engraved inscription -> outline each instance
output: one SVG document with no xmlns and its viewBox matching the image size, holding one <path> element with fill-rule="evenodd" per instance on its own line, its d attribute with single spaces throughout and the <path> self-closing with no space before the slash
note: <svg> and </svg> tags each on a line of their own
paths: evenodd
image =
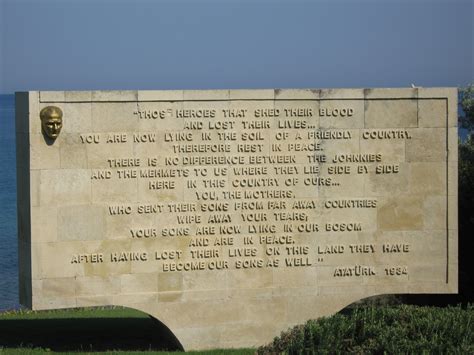
<svg viewBox="0 0 474 355">
<path fill-rule="evenodd" d="M 385 243 L 375 240 L 371 243 L 353 243 L 354 235 L 373 230 L 377 223 L 377 210 L 380 203 L 378 194 L 362 197 L 351 186 L 365 186 L 367 181 L 381 175 L 396 183 L 398 175 L 405 174 L 404 161 L 392 161 L 391 152 L 376 144 L 359 147 L 359 141 L 396 141 L 411 140 L 412 134 L 408 129 L 320 129 L 317 123 L 320 119 L 351 120 L 360 115 L 357 106 L 320 107 L 294 104 L 287 106 L 254 108 L 244 102 L 236 102 L 235 107 L 218 109 L 210 103 L 189 103 L 187 108 L 154 107 L 151 103 L 147 109 L 130 112 L 130 118 L 137 117 L 142 123 L 143 132 L 81 133 L 81 143 L 98 147 L 131 143 L 137 147 L 134 154 L 111 154 L 104 158 L 104 168 L 91 170 L 91 180 L 108 184 L 135 181 L 143 199 L 155 201 L 107 205 L 108 217 L 112 220 L 127 215 L 131 224 L 122 231 L 117 230 L 114 239 L 129 239 L 134 243 L 165 240 L 184 240 L 188 248 L 180 249 L 181 242 L 172 242 L 178 249 L 171 251 L 156 251 L 151 254 L 121 250 L 100 259 L 103 263 L 127 261 L 158 263 L 162 272 L 234 269 L 277 268 L 298 268 L 337 263 L 341 263 L 333 272 L 334 277 L 399 275 L 398 267 L 384 268 L 385 272 L 376 271 L 376 265 L 370 265 L 373 254 L 406 254 L 412 251 L 408 243 Z M 367 265 L 344 266 L 337 256 L 353 254 L 367 259 Z M 135 216 L 154 216 L 146 226 L 132 222 Z M 347 242 L 322 244 L 318 240 L 341 237 Z M 92 262 L 91 257 L 75 255 L 72 260 L 77 263 Z M 159 120 L 161 128 L 151 131 L 154 120 Z M 139 146 L 150 146 L 141 154 Z"/>
</svg>

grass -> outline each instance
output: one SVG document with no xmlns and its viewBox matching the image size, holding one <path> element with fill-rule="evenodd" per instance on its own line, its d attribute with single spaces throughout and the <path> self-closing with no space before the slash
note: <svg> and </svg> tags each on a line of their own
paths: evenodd
<svg viewBox="0 0 474 355">
<path fill-rule="evenodd" d="M 106 308 L 89 308 L 69 310 L 39 311 L 16 311 L 0 313 L 0 354 L 33 354 L 53 352 L 67 354 L 80 352 L 90 354 L 107 352 L 107 354 L 155 354 L 178 354 L 182 352 L 170 352 L 179 349 L 177 344 L 163 330 L 163 325 L 145 314 L 135 310 L 118 307 L 108 307 Z M 241 355 L 248 354 L 254 354 L 255 349 L 247 349 L 229 350 L 225 349 L 199 352 L 189 352 L 185 354 L 210 354 L 214 355 L 227 354 Z"/>
</svg>

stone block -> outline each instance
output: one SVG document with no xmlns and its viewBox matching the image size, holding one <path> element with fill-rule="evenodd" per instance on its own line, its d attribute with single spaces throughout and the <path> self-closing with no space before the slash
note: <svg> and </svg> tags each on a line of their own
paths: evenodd
<svg viewBox="0 0 474 355">
<path fill-rule="evenodd" d="M 429 196 L 424 199 L 423 204 L 424 228 L 429 230 L 434 229 L 447 229 L 448 218 L 447 201 L 447 196 Z M 450 216 L 453 218 L 453 215 Z"/>
<path fill-rule="evenodd" d="M 107 100 L 103 100 L 107 102 L 101 104 L 97 102 L 92 103 L 92 131 L 105 133 L 105 139 L 112 143 L 120 141 L 120 135 L 117 140 L 116 134 L 129 131 L 133 132 L 138 122 L 138 113 L 134 114 L 137 110 L 137 102 L 116 102 Z"/>
<path fill-rule="evenodd" d="M 40 193 L 40 176 L 41 170 L 31 170 L 29 174 L 23 174 L 21 180 L 17 178 L 17 184 L 21 186 L 26 186 L 22 183 L 29 178 L 30 180 L 29 198 L 31 199 L 31 206 L 39 206 L 40 204 L 39 191 Z M 22 205 L 26 202 L 22 199 L 24 198 L 20 199 L 20 194 L 18 196 L 19 204 Z M 25 189 L 28 190 L 28 188 Z"/>
<path fill-rule="evenodd" d="M 158 288 L 160 292 L 177 291 L 182 291 L 183 289 L 183 276 L 181 272 L 172 272 L 168 273 L 160 273 L 158 276 Z"/>
<path fill-rule="evenodd" d="M 73 205 L 69 206 L 64 206 L 58 210 L 58 220 L 57 222 L 58 240 L 71 241 L 75 240 L 79 241 L 92 240 L 102 240 L 105 236 L 105 225 L 104 221 L 105 217 L 105 208 L 101 206 L 79 205 Z"/>
<path fill-rule="evenodd" d="M 117 276 L 109 276 L 101 277 L 95 276 L 97 277 L 77 277 L 75 282 L 76 288 L 76 296 L 92 296 L 111 295 L 115 295 L 120 293 L 120 278 Z"/>
<path fill-rule="evenodd" d="M 27 117 L 29 128 L 29 133 L 41 133 L 41 120 L 39 115 L 40 111 L 43 107 L 49 104 L 40 104 L 39 97 L 39 92 L 28 92 L 29 102 L 29 112 L 28 110 L 29 117 Z"/>
<path fill-rule="evenodd" d="M 114 102 L 119 101 L 117 102 L 131 101 L 136 102 L 138 98 L 138 92 L 131 90 L 125 90 L 121 91 L 92 91 L 91 96 L 92 94 L 92 101 L 103 102 Z"/>
<path fill-rule="evenodd" d="M 58 146 L 60 162 L 60 167 L 64 169 L 68 169 L 79 168 L 84 169 L 88 167 L 87 147 L 81 143 L 81 137 L 77 134 L 64 134 L 61 138 L 61 145 L 59 148 Z"/>
<path fill-rule="evenodd" d="M 364 128 L 364 100 L 321 100 L 319 109 L 320 121 L 320 128 L 324 129 L 341 128 L 347 129 L 350 128 Z"/>
<path fill-rule="evenodd" d="M 129 293 L 131 294 L 136 293 L 147 292 L 154 293 L 158 292 L 158 275 L 155 273 L 148 273 L 146 274 L 129 274 L 121 275 L 121 282 L 120 280 L 121 288 L 121 293 Z"/>
<path fill-rule="evenodd" d="M 247 288 L 256 289 L 267 288 L 272 287 L 274 280 L 274 273 L 272 269 L 264 269 L 260 271 L 252 270 L 233 270 L 226 272 L 224 276 L 227 280 L 226 284 L 221 282 L 220 287 L 222 287 L 227 284 L 229 289 L 249 289 Z"/>
<path fill-rule="evenodd" d="M 104 306 L 113 305 L 114 303 L 114 297 L 109 295 L 110 296 L 80 296 L 76 297 L 76 306 L 79 307 L 85 307 Z"/>
<path fill-rule="evenodd" d="M 156 293 L 135 293 L 133 294 L 123 294 L 117 295 L 113 297 L 113 303 L 123 305 L 126 307 L 144 309 L 148 308 L 152 305 L 156 304 L 158 298 Z"/>
<path fill-rule="evenodd" d="M 274 89 L 275 100 L 285 100 L 289 99 L 308 100 L 314 100 L 319 99 L 320 94 L 320 90 L 310 89 Z"/>
<path fill-rule="evenodd" d="M 126 179 L 121 181 L 114 186 L 112 186 L 103 180 L 93 180 L 91 184 L 92 201 L 96 203 L 106 202 L 107 203 L 125 203 L 130 202 L 134 203 L 137 202 L 137 181 L 130 179 Z"/>
<path fill-rule="evenodd" d="M 406 160 L 409 162 L 432 162 L 445 161 L 447 153 L 446 137 L 447 133 L 445 129 L 437 128 L 421 128 L 417 130 L 413 130 L 411 139 L 406 141 Z"/>
<path fill-rule="evenodd" d="M 182 101 L 184 98 L 184 90 L 148 90 L 144 91 L 140 90 L 142 91 L 138 91 L 138 102 L 147 101 Z"/>
<path fill-rule="evenodd" d="M 448 152 L 447 153 L 449 162 L 457 162 L 458 160 L 458 131 L 457 127 L 453 127 L 455 128 L 448 128 L 447 143 L 447 148 Z"/>
<path fill-rule="evenodd" d="M 183 93 L 183 100 L 188 101 L 193 101 L 220 100 L 229 100 L 229 90 L 185 90 Z"/>
<path fill-rule="evenodd" d="M 30 142 L 31 146 L 30 153 L 30 165 L 31 169 L 58 169 L 60 166 L 60 151 L 59 142 L 55 142 L 55 144 L 48 145 L 43 135 L 41 134 L 30 134 Z"/>
<path fill-rule="evenodd" d="M 421 99 L 444 100 L 447 104 L 447 127 L 457 127 L 458 117 L 458 89 L 454 87 L 450 88 L 418 88 L 418 97 Z"/>
<path fill-rule="evenodd" d="M 320 90 L 320 99 L 361 99 L 363 100 L 365 98 L 364 89 L 348 88 L 339 88 L 337 89 L 324 89 Z"/>
<path fill-rule="evenodd" d="M 377 172 L 377 167 L 373 167 L 365 176 L 364 192 L 372 196 L 381 196 L 405 194 L 412 187 L 414 182 L 410 180 L 413 175 L 412 165 L 406 163 L 401 162 L 394 164 L 378 164 L 381 165 L 389 165 L 386 168 L 380 167 Z M 391 169 L 389 174 L 382 171 L 390 171 L 382 169 Z M 418 183 L 423 186 L 422 182 Z M 421 185 L 420 189 L 424 187 Z"/>
<path fill-rule="evenodd" d="M 258 99 L 265 100 L 274 100 L 275 96 L 275 90 L 271 89 L 255 89 L 251 90 L 239 89 L 229 90 L 229 96 L 230 100 L 254 100 Z"/>
<path fill-rule="evenodd" d="M 64 102 L 65 100 L 65 92 L 63 91 L 41 91 L 39 94 L 39 98 L 40 102 L 46 103 L 47 102 Z"/>
<path fill-rule="evenodd" d="M 90 174 L 87 170 L 79 169 L 63 169 L 59 170 L 56 169 L 52 170 L 41 170 L 39 180 L 39 201 L 40 205 L 47 205 L 56 206 L 63 205 L 86 204 L 91 202 L 91 189 Z"/>
<path fill-rule="evenodd" d="M 421 99 L 421 97 L 418 101 L 418 113 L 419 127 L 428 128 L 440 128 L 447 127 L 448 114 L 447 113 L 447 101 L 442 99 L 437 100 L 435 99 Z"/>
<path fill-rule="evenodd" d="M 364 90 L 364 95 L 366 99 L 384 99 L 389 97 L 393 100 L 402 99 L 415 99 L 419 97 L 419 88 L 369 88 Z"/>
<path fill-rule="evenodd" d="M 417 100 L 413 99 L 387 100 L 366 98 L 365 103 L 365 128 L 410 128 L 418 126 L 418 119 L 417 114 L 418 108 L 418 104 Z"/>
<path fill-rule="evenodd" d="M 385 201 L 381 202 L 378 211 L 377 226 L 379 230 L 419 230 L 423 228 L 423 215 L 422 202 L 417 196 L 397 196 L 397 198 L 387 198 Z"/>
<path fill-rule="evenodd" d="M 89 102 L 78 102 L 70 103 L 62 105 L 63 117 L 63 126 L 62 133 L 87 133 L 92 131 L 92 104 L 89 99 Z"/>
<path fill-rule="evenodd" d="M 43 297 L 48 298 L 58 298 L 65 297 L 74 298 L 76 295 L 76 291 L 74 285 L 76 279 L 72 278 L 51 278 L 45 279 L 40 281 L 42 285 L 42 293 Z"/>
<path fill-rule="evenodd" d="M 446 189 L 447 168 L 446 163 L 412 163 L 410 166 L 410 170 L 409 175 L 411 183 L 410 187 L 410 191 L 416 194 L 431 194 L 438 195 L 442 194 Z"/>
<path fill-rule="evenodd" d="M 92 92 L 90 91 L 66 91 L 65 94 L 65 101 L 68 102 L 91 102 L 92 100 Z"/>
<path fill-rule="evenodd" d="M 58 222 L 58 216 L 57 207 L 51 206 L 31 206 L 31 224 L 37 226 L 37 242 L 53 242 L 57 240 Z"/>
<path fill-rule="evenodd" d="M 229 282 L 228 280 L 229 276 L 228 277 L 229 272 L 224 270 L 218 270 L 214 271 L 205 271 L 194 275 L 188 273 L 182 275 L 182 289 L 187 290 L 207 290 L 205 291 L 213 290 L 217 290 L 226 289 Z"/>
<path fill-rule="evenodd" d="M 163 302 L 164 304 L 169 303 L 180 302 L 183 298 L 183 292 L 181 291 L 166 291 L 164 292 L 159 292 L 158 295 L 158 302 Z"/>
</svg>

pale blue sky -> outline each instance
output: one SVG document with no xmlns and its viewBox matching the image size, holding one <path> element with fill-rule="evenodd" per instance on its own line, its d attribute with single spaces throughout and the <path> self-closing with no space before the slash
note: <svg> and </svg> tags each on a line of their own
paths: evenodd
<svg viewBox="0 0 474 355">
<path fill-rule="evenodd" d="M 278 0 L 219 0 L 167 0 L 0 0 L 0 94 L 23 90 L 147 89 L 325 87 L 391 87 L 408 86 L 412 83 L 422 86 L 460 86 L 474 80 L 473 0 L 340 0 L 326 1 Z"/>
</svg>

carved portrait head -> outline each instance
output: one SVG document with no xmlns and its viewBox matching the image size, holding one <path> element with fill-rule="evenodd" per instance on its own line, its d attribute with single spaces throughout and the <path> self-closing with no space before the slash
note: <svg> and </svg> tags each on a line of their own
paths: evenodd
<svg viewBox="0 0 474 355">
<path fill-rule="evenodd" d="M 59 107 L 53 106 L 48 106 L 44 108 L 40 111 L 40 116 L 42 123 L 42 127 L 43 131 L 47 136 L 53 140 L 57 138 L 62 128 L 63 123 L 62 120 L 63 112 Z"/>
</svg>

